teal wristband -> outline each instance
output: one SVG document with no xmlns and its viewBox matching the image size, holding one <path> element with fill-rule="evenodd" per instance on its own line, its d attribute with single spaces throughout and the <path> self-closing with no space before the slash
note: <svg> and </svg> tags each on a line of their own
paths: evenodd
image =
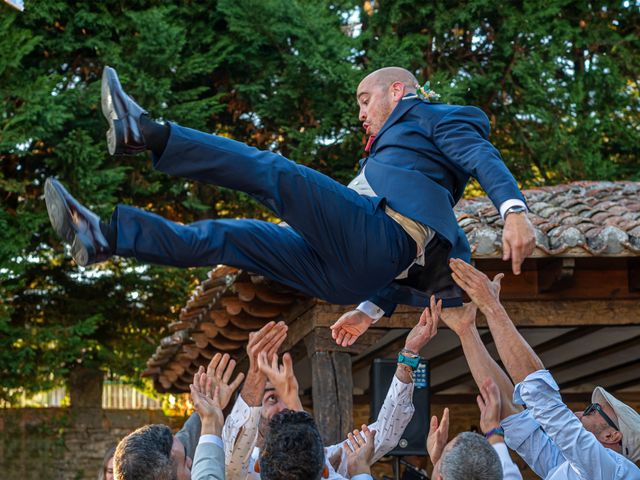
<svg viewBox="0 0 640 480">
<path fill-rule="evenodd" d="M 416 370 L 419 365 L 420 361 L 420 357 L 419 356 L 415 357 L 411 357 L 405 356 L 402 352 L 398 354 L 397 364 L 398 363 L 399 363 L 407 365 L 413 369 L 411 370 Z"/>
</svg>

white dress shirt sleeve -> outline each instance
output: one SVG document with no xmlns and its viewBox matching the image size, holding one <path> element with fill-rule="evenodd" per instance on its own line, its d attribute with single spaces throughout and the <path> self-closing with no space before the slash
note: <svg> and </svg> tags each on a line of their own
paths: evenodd
<svg viewBox="0 0 640 480">
<path fill-rule="evenodd" d="M 540 370 L 530 374 L 520 383 L 515 388 L 513 397 L 514 403 L 527 406 L 532 415 L 563 455 L 580 478 L 592 480 L 597 480 L 630 478 L 627 472 L 620 476 L 622 471 L 625 467 L 624 457 L 603 446 L 592 433 L 586 430 L 579 419 L 562 401 L 558 386 L 548 370 Z"/>
<path fill-rule="evenodd" d="M 226 468 L 226 476 L 227 480 L 245 479 L 247 475 L 249 460 L 257 438 L 259 421 L 261 412 L 261 407 L 257 406 L 254 407 L 250 406 L 243 400 L 242 395 L 239 395 L 231 412 L 226 419 L 223 430 L 224 451 Z"/>
<path fill-rule="evenodd" d="M 502 442 L 492 444 L 492 446 L 499 456 L 502 467 L 503 473 L 503 480 L 522 480 L 522 476 L 516 464 L 512 460 L 508 450 L 507 445 L 503 442 Z"/>
<path fill-rule="evenodd" d="M 413 382 L 406 384 L 402 382 L 394 375 L 393 379 L 376 421 L 367 427 L 377 432 L 374 440 L 375 446 L 371 464 L 377 461 L 383 456 L 396 447 L 413 415 L 415 409 L 412 401 L 414 386 Z M 336 449 L 340 449 L 341 455 L 341 460 L 336 473 L 348 478 L 346 455 L 342 446 L 347 440 L 338 444 L 327 447 L 326 455 L 328 459 L 336 453 Z"/>
<path fill-rule="evenodd" d="M 373 478 L 371 475 L 367 474 L 359 474 L 357 475 L 353 475 L 355 476 L 351 477 L 351 480 L 373 480 Z"/>
<path fill-rule="evenodd" d="M 505 220 L 505 215 L 507 210 L 512 207 L 515 206 L 521 206 L 527 209 L 526 205 L 522 200 L 518 199 L 510 199 L 505 201 L 500 205 L 499 212 L 503 220 L 504 218 Z"/>
<path fill-rule="evenodd" d="M 357 306 L 356 309 L 361 312 L 373 319 L 372 323 L 376 323 L 378 320 L 384 316 L 384 311 L 374 303 L 370 301 L 364 301 Z"/>
</svg>

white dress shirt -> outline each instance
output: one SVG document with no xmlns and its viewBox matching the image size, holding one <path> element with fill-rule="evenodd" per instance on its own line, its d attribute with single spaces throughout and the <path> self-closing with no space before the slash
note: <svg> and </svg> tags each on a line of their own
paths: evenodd
<svg viewBox="0 0 640 480">
<path fill-rule="evenodd" d="M 540 370 L 530 374 L 515 387 L 513 398 L 515 404 L 526 405 L 527 409 L 520 413 L 508 417 L 502 421 L 506 444 L 520 455 L 538 476 L 548 480 L 640 480 L 640 469 L 624 456 L 604 447 L 595 436 L 584 428 L 581 422 L 575 415 L 562 401 L 557 384 L 548 370 Z"/>
<path fill-rule="evenodd" d="M 260 449 L 255 444 L 260 414 L 260 407 L 249 407 L 244 401 L 240 395 L 226 420 L 223 435 L 225 448 L 226 468 L 227 479 L 260 479 L 260 474 L 255 472 L 254 464 L 259 459 Z M 402 382 L 395 375 L 376 420 L 368 428 L 376 430 L 375 445 L 372 463 L 378 460 L 396 446 L 413 415 L 415 409 L 412 401 L 414 386 L 413 382 L 406 384 Z M 336 480 L 348 478 L 347 469 L 346 454 L 342 448 L 343 442 L 325 448 L 325 456 L 329 473 L 329 480 Z M 334 455 L 339 455 L 340 460 L 337 470 L 327 461 Z"/>
<path fill-rule="evenodd" d="M 513 461 L 509 453 L 507 446 L 504 442 L 497 443 L 491 444 L 492 446 L 499 456 L 503 472 L 503 480 L 522 480 L 522 476 L 517 466 Z"/>
</svg>

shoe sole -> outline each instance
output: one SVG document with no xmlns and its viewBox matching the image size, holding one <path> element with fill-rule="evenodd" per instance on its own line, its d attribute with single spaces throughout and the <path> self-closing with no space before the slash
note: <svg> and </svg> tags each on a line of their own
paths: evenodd
<svg viewBox="0 0 640 480">
<path fill-rule="evenodd" d="M 71 254 L 76 263 L 81 266 L 86 266 L 89 262 L 89 258 L 95 254 L 95 249 L 87 237 L 76 229 L 71 221 L 72 213 L 62 195 L 55 184 L 51 179 L 47 179 L 44 186 L 45 201 L 50 221 L 55 231 L 64 242 L 71 245 Z"/>
<path fill-rule="evenodd" d="M 109 67 L 104 67 L 101 85 L 101 105 L 103 114 L 109 124 L 109 128 L 106 134 L 108 149 L 110 155 L 120 155 L 125 153 L 120 146 L 124 141 L 124 130 L 123 120 L 118 118 L 114 104 L 114 99 L 112 93 L 114 89 L 120 87 L 120 83 L 115 70 Z"/>
</svg>

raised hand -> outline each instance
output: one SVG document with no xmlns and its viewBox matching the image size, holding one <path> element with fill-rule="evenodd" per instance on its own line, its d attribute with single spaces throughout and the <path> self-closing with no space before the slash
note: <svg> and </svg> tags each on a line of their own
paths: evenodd
<svg viewBox="0 0 640 480">
<path fill-rule="evenodd" d="M 267 353 L 269 360 L 275 355 L 286 338 L 288 326 L 283 322 L 277 322 L 271 321 L 257 331 L 250 333 L 247 345 L 247 352 L 250 364 L 250 369 L 253 368 L 257 369 L 257 363 L 258 355 L 263 351 Z"/>
<path fill-rule="evenodd" d="M 373 458 L 375 443 L 374 441 L 376 433 L 375 429 L 370 431 L 367 425 L 362 425 L 361 432 L 356 429 L 353 433 L 348 433 L 348 441 L 343 442 L 342 447 L 346 453 L 348 473 L 350 477 L 360 474 L 370 474 L 370 465 Z"/>
<path fill-rule="evenodd" d="M 358 310 L 354 310 L 345 313 L 330 327 L 332 332 L 332 337 L 338 345 L 345 347 L 352 345 L 369 327 L 372 323 L 373 319 L 364 313 Z"/>
<path fill-rule="evenodd" d="M 505 275 L 501 273 L 497 274 L 492 281 L 486 275 L 462 260 L 458 259 L 450 259 L 449 264 L 452 270 L 452 277 L 457 284 L 466 292 L 472 301 L 484 312 L 489 308 L 493 307 L 499 304 L 499 297 L 501 286 L 500 282 Z"/>
<path fill-rule="evenodd" d="M 430 307 L 426 307 L 422 313 L 418 322 L 409 333 L 406 339 L 404 348 L 418 354 L 423 347 L 437 334 L 437 329 L 438 323 L 442 310 L 442 300 L 435 301 L 435 296 L 431 296 L 430 301 Z"/>
<path fill-rule="evenodd" d="M 470 328 L 474 326 L 478 309 L 476 305 L 470 302 L 465 304 L 461 307 L 445 309 L 442 314 L 442 320 L 451 330 L 459 336 L 462 336 Z"/>
<path fill-rule="evenodd" d="M 244 378 L 244 373 L 239 373 L 230 385 L 229 382 L 236 365 L 236 361 L 230 358 L 230 354 L 224 354 L 216 353 L 208 366 L 206 372 L 207 377 L 211 380 L 211 391 L 217 387 L 219 390 L 219 399 L 222 410 L 227 406 L 233 393 L 240 385 Z"/>
<path fill-rule="evenodd" d="M 260 406 L 262 401 L 266 380 L 266 376 L 258 370 L 258 356 L 264 352 L 270 361 L 275 356 L 278 350 L 286 338 L 288 326 L 283 322 L 278 322 L 270 321 L 258 331 L 250 333 L 246 351 L 249 359 L 249 367 L 247 373 L 247 379 L 244 384 L 241 394 L 242 399 L 250 406 Z"/>
<path fill-rule="evenodd" d="M 283 354 L 283 364 L 279 365 L 278 360 L 278 356 L 274 355 L 270 362 L 266 352 L 261 352 L 258 358 L 258 367 L 261 373 L 263 373 L 273 385 L 277 393 L 289 409 L 299 411 L 303 409 L 298 394 L 298 383 L 293 370 L 293 364 L 292 359 L 289 353 Z"/>
<path fill-rule="evenodd" d="M 441 421 L 439 423 L 436 415 L 431 418 L 430 427 L 427 439 L 427 448 L 432 464 L 436 464 L 440 458 L 448 440 L 449 416 L 449 409 L 445 407 Z"/>
<path fill-rule="evenodd" d="M 193 382 L 190 386 L 192 401 L 195 409 L 201 417 L 201 434 L 212 434 L 220 436 L 224 423 L 224 418 L 220 401 L 220 386 L 213 388 L 213 380 L 206 375 L 204 368 L 201 366 L 194 376 Z"/>
<path fill-rule="evenodd" d="M 513 273 L 517 275 L 521 273 L 521 265 L 527 256 L 532 254 L 536 246 L 535 231 L 531 222 L 528 218 L 526 213 L 519 214 L 513 213 L 506 217 L 502 236 L 503 258 L 505 261 L 511 259 Z"/>
<path fill-rule="evenodd" d="M 478 395 L 476 400 L 481 412 L 480 425 L 482 432 L 485 433 L 500 426 L 501 400 L 500 391 L 498 386 L 491 378 L 487 378 L 480 387 L 480 395 Z"/>
</svg>

